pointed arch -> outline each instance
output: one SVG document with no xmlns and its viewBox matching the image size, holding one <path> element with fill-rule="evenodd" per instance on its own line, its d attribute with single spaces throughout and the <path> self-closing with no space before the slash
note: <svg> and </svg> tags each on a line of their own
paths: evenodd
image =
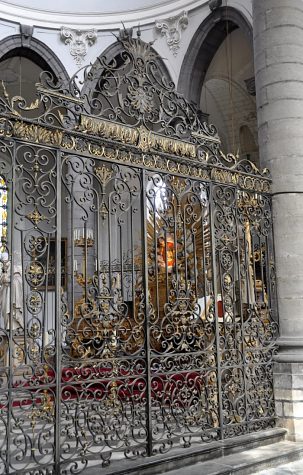
<svg viewBox="0 0 303 475">
<path fill-rule="evenodd" d="M 201 91 L 205 76 L 209 66 L 215 54 L 227 35 L 239 27 L 248 39 L 253 49 L 253 39 L 252 26 L 244 16 L 237 10 L 231 7 L 221 7 L 212 12 L 201 24 L 194 35 L 186 53 L 182 64 L 178 84 L 178 91 L 182 93 L 191 102 L 199 106 Z"/>
</svg>

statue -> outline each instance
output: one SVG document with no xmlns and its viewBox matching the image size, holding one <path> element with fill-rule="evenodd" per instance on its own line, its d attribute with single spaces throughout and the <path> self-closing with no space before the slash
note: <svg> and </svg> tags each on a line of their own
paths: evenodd
<svg viewBox="0 0 303 475">
<path fill-rule="evenodd" d="M 0 274 L 0 307 L 4 323 L 4 329 L 10 329 L 10 309 L 11 311 L 10 293 L 12 290 L 12 308 L 13 312 L 12 319 L 12 330 L 16 330 L 18 328 L 24 328 L 23 317 L 22 273 L 22 267 L 20 262 L 15 264 L 11 284 L 11 264 L 9 259 L 7 253 L 3 253 L 1 257 L 2 271 Z"/>
</svg>

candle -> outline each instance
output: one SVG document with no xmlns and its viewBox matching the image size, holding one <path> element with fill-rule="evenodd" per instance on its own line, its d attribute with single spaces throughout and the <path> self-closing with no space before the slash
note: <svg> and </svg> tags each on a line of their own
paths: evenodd
<svg viewBox="0 0 303 475">
<path fill-rule="evenodd" d="M 74 272 L 77 272 L 77 261 L 75 258 L 74 263 Z"/>
<path fill-rule="evenodd" d="M 98 271 L 98 261 L 99 260 L 95 259 L 95 269 L 97 273 Z"/>
</svg>

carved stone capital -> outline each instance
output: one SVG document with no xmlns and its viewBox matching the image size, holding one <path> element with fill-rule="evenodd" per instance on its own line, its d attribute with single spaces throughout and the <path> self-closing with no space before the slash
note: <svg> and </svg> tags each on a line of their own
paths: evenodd
<svg viewBox="0 0 303 475">
<path fill-rule="evenodd" d="M 66 45 L 69 44 L 70 46 L 70 53 L 74 58 L 76 62 L 77 66 L 81 66 L 84 60 L 87 53 L 88 47 L 93 45 L 97 39 L 97 32 L 95 29 L 87 30 L 80 30 L 61 27 L 61 39 Z"/>
<path fill-rule="evenodd" d="M 181 36 L 181 32 L 187 28 L 188 24 L 188 19 L 187 12 L 183 11 L 181 14 L 161 20 L 156 20 L 156 25 L 155 27 L 156 31 L 161 33 L 161 35 L 166 37 L 166 40 L 170 50 L 172 51 L 174 56 L 176 56 L 180 47 Z"/>
</svg>

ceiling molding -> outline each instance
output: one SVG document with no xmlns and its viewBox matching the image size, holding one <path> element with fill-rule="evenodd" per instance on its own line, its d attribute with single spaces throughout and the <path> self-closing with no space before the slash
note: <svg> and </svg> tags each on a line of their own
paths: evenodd
<svg viewBox="0 0 303 475">
<path fill-rule="evenodd" d="M 7 20 L 20 23 L 49 28 L 60 29 L 62 25 L 69 27 L 73 27 L 90 28 L 94 27 L 100 30 L 105 29 L 121 29 L 121 17 L 126 26 L 133 26 L 153 23 L 158 18 L 163 18 L 180 14 L 185 9 L 189 11 L 208 4 L 208 0 L 173 0 L 161 1 L 158 5 L 154 6 L 154 2 L 147 0 L 141 2 L 142 8 L 133 9 L 109 10 L 99 10 L 89 11 L 89 0 L 86 2 L 86 12 L 74 10 L 72 11 L 57 11 L 55 9 L 30 8 L 28 0 L 23 1 L 27 6 L 19 4 L 6 0 L 0 0 L 0 17 Z M 127 0 L 122 5 L 127 5 Z M 74 2 L 70 3 L 75 6 Z"/>
</svg>

